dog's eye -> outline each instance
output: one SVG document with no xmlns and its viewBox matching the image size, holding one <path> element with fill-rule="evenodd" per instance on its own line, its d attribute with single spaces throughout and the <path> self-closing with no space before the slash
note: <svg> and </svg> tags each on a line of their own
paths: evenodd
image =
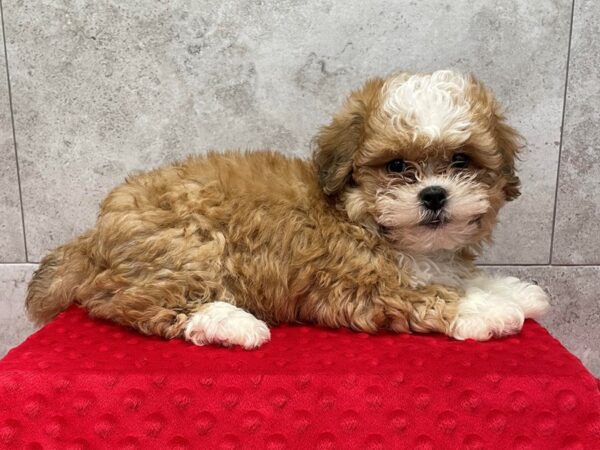
<svg viewBox="0 0 600 450">
<path fill-rule="evenodd" d="M 462 169 L 466 168 L 469 166 L 470 160 L 469 156 L 463 153 L 457 153 L 453 155 L 452 160 L 452 164 L 451 162 L 452 167 Z"/>
<path fill-rule="evenodd" d="M 395 159 L 387 163 L 386 168 L 388 172 L 395 173 L 399 173 L 403 172 L 406 168 L 406 163 L 401 159 Z"/>
</svg>

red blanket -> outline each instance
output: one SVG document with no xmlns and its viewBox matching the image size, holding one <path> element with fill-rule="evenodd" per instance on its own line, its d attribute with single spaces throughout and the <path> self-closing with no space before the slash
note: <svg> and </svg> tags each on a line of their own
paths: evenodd
<svg viewBox="0 0 600 450">
<path fill-rule="evenodd" d="M 145 337 L 112 324 L 88 318 L 83 311 L 73 307 L 0 360 L 0 447 L 13 449 L 68 448 L 212 449 L 221 448 L 388 449 L 392 448 L 429 449 L 600 449 L 600 395 L 595 378 L 536 322 L 527 322 L 520 336 L 484 343 L 454 341 L 442 336 L 356 334 L 346 330 L 330 330 L 301 326 L 274 328 L 271 342 L 256 351 L 195 346 L 180 340 L 166 341 Z"/>
</svg>

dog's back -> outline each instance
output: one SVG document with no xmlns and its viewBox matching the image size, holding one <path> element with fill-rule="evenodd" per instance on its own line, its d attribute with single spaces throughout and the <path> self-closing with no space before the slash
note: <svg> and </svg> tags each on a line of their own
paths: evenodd
<svg viewBox="0 0 600 450">
<path fill-rule="evenodd" d="M 236 151 L 195 156 L 162 168 L 134 175 L 112 191 L 102 203 L 95 227 L 76 239 L 54 250 L 44 258 L 29 285 L 26 306 L 30 319 L 39 324 L 46 323 L 76 300 L 96 315 L 116 320 L 126 325 L 135 325 L 142 320 L 150 320 L 155 328 L 140 331 L 171 337 L 180 333 L 189 298 L 202 302 L 226 297 L 219 267 L 225 250 L 226 236 L 232 233 L 251 234 L 258 240 L 261 228 L 265 225 L 264 239 L 272 239 L 267 220 L 260 214 L 267 211 L 273 222 L 290 219 L 289 208 L 293 209 L 299 214 L 308 213 L 315 203 L 312 197 L 322 195 L 310 162 L 269 151 L 244 153 Z M 253 229 L 253 222 L 260 221 Z"/>
</svg>

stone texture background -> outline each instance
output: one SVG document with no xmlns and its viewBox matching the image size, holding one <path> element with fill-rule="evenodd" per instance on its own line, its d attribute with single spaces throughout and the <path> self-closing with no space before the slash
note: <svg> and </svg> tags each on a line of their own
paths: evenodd
<svg viewBox="0 0 600 450">
<path fill-rule="evenodd" d="M 188 154 L 214 148 L 277 148 L 284 152 L 307 155 L 310 138 L 350 91 L 368 77 L 401 69 L 416 71 L 450 67 L 473 72 L 493 88 L 506 107 L 509 118 L 528 140 L 520 169 L 525 194 L 505 209 L 495 242 L 481 262 L 495 270 L 537 279 L 551 292 L 554 308 L 544 324 L 600 376 L 600 309 L 597 292 L 600 263 L 600 200 L 596 195 L 600 178 L 600 3 L 593 0 L 482 1 L 456 0 L 415 1 L 217 0 L 132 0 L 127 2 L 86 0 L 2 0 L 3 36 L 0 61 L 0 354 L 19 342 L 33 329 L 23 319 L 22 306 L 26 281 L 45 252 L 92 225 L 99 200 L 129 172 L 152 167 Z"/>
</svg>

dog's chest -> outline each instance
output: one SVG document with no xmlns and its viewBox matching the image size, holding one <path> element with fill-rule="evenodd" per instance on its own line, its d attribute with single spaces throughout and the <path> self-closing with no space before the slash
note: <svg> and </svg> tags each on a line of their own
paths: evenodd
<svg viewBox="0 0 600 450">
<path fill-rule="evenodd" d="M 469 275 L 469 271 L 461 259 L 456 257 L 455 253 L 445 252 L 438 252 L 427 255 L 412 255 L 404 254 L 400 255 L 399 260 L 400 268 L 404 275 L 408 275 L 409 284 L 411 287 L 416 288 L 434 284 L 440 284 L 448 286 L 460 287 Z"/>
</svg>

